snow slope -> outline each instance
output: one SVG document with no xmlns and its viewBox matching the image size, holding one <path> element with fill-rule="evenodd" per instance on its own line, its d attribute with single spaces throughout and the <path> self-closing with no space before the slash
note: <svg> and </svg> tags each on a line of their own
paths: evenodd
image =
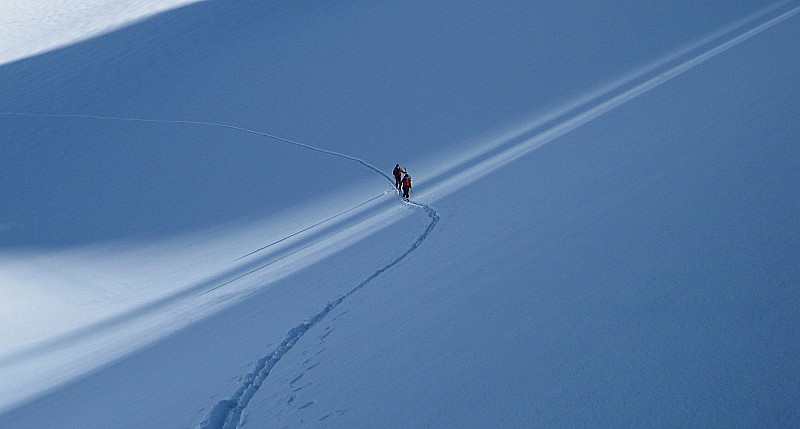
<svg viewBox="0 0 800 429">
<path fill-rule="evenodd" d="M 0 290 L 3 295 L 0 362 L 2 427 L 296 427 L 745 426 L 790 427 L 798 424 L 798 237 L 798 101 L 797 2 L 704 2 L 681 5 L 616 5 L 576 1 L 560 5 L 430 2 L 336 4 L 251 2 L 204 2 L 176 9 L 112 33 L 46 54 L 0 66 L 0 131 L 9 156 L 3 158 L 0 245 Z M 393 194 L 385 172 L 402 162 L 415 178 L 414 205 L 403 205 Z"/>
</svg>

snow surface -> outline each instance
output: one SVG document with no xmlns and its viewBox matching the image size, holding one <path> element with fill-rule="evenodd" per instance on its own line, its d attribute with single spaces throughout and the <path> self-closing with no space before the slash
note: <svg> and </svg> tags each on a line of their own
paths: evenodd
<svg viewBox="0 0 800 429">
<path fill-rule="evenodd" d="M 0 428 L 187 427 L 792 427 L 800 425 L 800 291 L 800 191 L 799 2 L 714 1 L 650 4 L 574 1 L 545 6 L 534 2 L 221 2 L 84 0 L 68 2 L 15 1 L 0 7 L 0 137 L 5 153 L 0 166 Z M 415 177 L 411 205 L 398 200 L 387 174 L 398 161 Z"/>
<path fill-rule="evenodd" d="M 146 18 L 164 11 L 195 2 L 200 0 L 82 0 L 78 1 L 64 0 L 39 1 L 23 0 L 6 0 L 0 4 L 0 47 L 0 64 L 6 63 L 58 48 L 79 41 L 110 32 L 137 20 Z"/>
</svg>

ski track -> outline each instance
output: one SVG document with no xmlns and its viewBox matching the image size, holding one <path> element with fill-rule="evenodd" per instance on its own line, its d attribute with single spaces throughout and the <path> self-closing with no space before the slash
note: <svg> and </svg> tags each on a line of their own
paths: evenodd
<svg viewBox="0 0 800 429">
<path fill-rule="evenodd" d="M 321 321 L 331 312 L 351 296 L 366 286 L 385 272 L 398 264 L 413 252 L 425 241 L 440 219 L 438 212 L 428 205 L 411 202 L 407 204 L 423 209 L 432 220 L 423 232 L 405 252 L 372 274 L 351 290 L 335 300 L 330 302 L 320 311 L 309 319 L 289 331 L 284 339 L 272 353 L 259 360 L 253 370 L 243 378 L 242 384 L 232 397 L 218 402 L 211 411 L 207 420 L 199 426 L 203 429 L 233 429 L 238 427 L 243 412 L 253 397 L 261 387 L 275 366 L 307 332 Z"/>
<path fill-rule="evenodd" d="M 460 164 L 473 164 L 471 180 L 463 175 L 442 180 L 430 194 L 445 194 L 442 188 L 460 188 L 482 176 L 593 120 L 643 94 L 663 84 L 764 31 L 800 13 L 800 7 L 795 7 L 746 31 L 742 32 L 715 46 L 626 90 L 620 90 L 621 84 L 616 84 L 608 90 L 594 95 L 593 100 L 583 99 L 578 105 L 586 109 L 570 117 L 562 118 L 549 128 L 527 138 L 516 137 L 494 147 L 499 150 L 478 154 Z M 279 345 L 269 354 L 257 361 L 254 369 L 242 379 L 242 384 L 232 396 L 217 403 L 199 427 L 203 429 L 231 429 L 239 426 L 243 412 L 264 383 L 273 369 L 304 335 L 347 299 L 371 283 L 375 279 L 401 262 L 417 249 L 429 236 L 439 221 L 441 216 L 432 206 L 419 202 L 410 201 L 405 203 L 422 210 L 430 217 L 430 223 L 405 252 L 376 271 L 348 292 L 329 303 L 321 310 L 289 331 Z M 131 118 L 73 114 L 50 114 L 7 112 L 0 112 L 1 116 L 25 116 L 59 118 L 79 118 L 100 120 L 205 126 L 221 128 L 257 135 L 317 152 L 346 159 L 374 172 L 393 184 L 389 175 L 361 158 L 316 147 L 270 134 L 228 124 L 196 121 Z M 235 259 L 240 260 L 341 216 L 359 206 L 338 214 Z M 260 267 L 236 277 L 241 278 L 264 267 Z M 602 102 L 602 100 L 614 92 L 618 93 Z M 235 279 L 216 287 L 222 287 Z M 457 169 L 451 166 L 450 171 Z"/>
<path fill-rule="evenodd" d="M 227 129 L 260 136 L 321 153 L 346 159 L 355 162 L 385 178 L 388 182 L 393 183 L 389 174 L 384 172 L 371 164 L 359 158 L 339 152 L 323 149 L 303 143 L 284 138 L 271 134 L 233 125 L 221 123 L 184 120 L 156 119 L 152 118 L 134 118 L 94 115 L 82 114 L 47 114 L 12 112 L 2 112 L 0 115 L 11 116 L 11 115 L 24 116 L 56 118 L 90 119 L 112 121 L 153 123 L 203 126 Z"/>
</svg>

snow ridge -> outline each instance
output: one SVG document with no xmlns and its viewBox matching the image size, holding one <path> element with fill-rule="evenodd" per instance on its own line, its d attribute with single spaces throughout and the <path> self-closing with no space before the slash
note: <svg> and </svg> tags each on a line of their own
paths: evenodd
<svg viewBox="0 0 800 429">
<path fill-rule="evenodd" d="M 517 134 L 506 137 L 484 148 L 483 152 L 440 170 L 434 185 L 427 188 L 429 200 L 434 200 L 465 186 L 517 159 L 594 120 L 638 97 L 680 76 L 703 63 L 721 54 L 800 13 L 800 6 L 796 6 L 766 21 L 748 29 L 741 28 L 775 8 L 770 8 L 720 34 L 735 30 L 737 33 L 729 35 L 722 41 L 699 52 L 677 64 L 670 64 L 674 60 L 706 43 L 704 41 L 668 57 L 643 71 L 635 73 L 630 77 L 614 83 L 607 88 L 582 98 L 572 105 L 563 107 L 526 127 Z M 635 82 L 651 72 L 653 75 L 638 83 Z M 578 107 L 584 110 L 572 114 Z"/>
</svg>

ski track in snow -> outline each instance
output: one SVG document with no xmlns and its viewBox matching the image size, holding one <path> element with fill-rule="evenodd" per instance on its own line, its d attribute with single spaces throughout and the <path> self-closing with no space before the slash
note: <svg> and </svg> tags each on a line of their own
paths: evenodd
<svg viewBox="0 0 800 429">
<path fill-rule="evenodd" d="M 430 206 L 409 201 L 407 204 L 423 209 L 432 220 L 423 232 L 405 252 L 372 274 L 351 290 L 335 300 L 330 302 L 320 311 L 309 319 L 289 331 L 284 339 L 273 352 L 258 361 L 253 371 L 244 377 L 242 384 L 231 398 L 218 402 L 211 411 L 207 420 L 199 426 L 203 429 L 229 429 L 238 428 L 242 413 L 252 398 L 259 390 L 274 367 L 310 329 L 316 325 L 342 303 L 384 273 L 398 264 L 413 252 L 425 241 L 440 219 L 438 212 Z"/>
<path fill-rule="evenodd" d="M 495 144 L 490 150 L 479 153 L 450 167 L 447 171 L 457 171 L 457 167 L 469 165 L 462 174 L 457 174 L 432 186 L 430 196 L 441 196 L 454 191 L 559 137 L 603 115 L 637 97 L 663 84 L 764 31 L 800 13 L 800 7 L 795 7 L 771 19 L 736 35 L 670 68 L 662 62 L 652 68 L 662 70 L 646 80 L 627 89 L 618 83 L 606 90 L 593 95 L 589 101 L 585 97 L 564 111 L 572 111 L 576 108 L 583 107 L 582 111 L 567 117 L 559 116 L 554 124 L 550 121 L 541 122 L 532 129 L 536 130 L 546 124 L 553 124 L 548 128 L 530 135 L 530 130 L 523 135 L 513 136 Z M 411 201 L 406 203 L 424 211 L 430 219 L 430 223 L 405 252 L 376 271 L 348 292 L 329 303 L 321 310 L 289 331 L 279 345 L 269 354 L 259 360 L 252 371 L 242 378 L 242 383 L 238 390 L 227 399 L 218 402 L 199 427 L 203 429 L 229 429 L 238 427 L 244 410 L 266 380 L 272 370 L 304 335 L 347 299 L 408 257 L 426 240 L 440 219 L 439 213 L 432 207 L 424 203 Z M 389 175 L 366 161 L 357 157 L 316 147 L 270 134 L 227 124 L 195 121 L 130 118 L 86 115 L 22 113 L 16 112 L 0 112 L 4 116 L 28 116 L 58 118 L 80 118 L 100 120 L 205 126 L 218 127 L 261 136 L 317 152 L 350 160 L 380 175 L 393 185 Z M 347 212 L 334 216 L 254 251 L 237 259 L 242 259 L 343 215 Z M 646 73 L 641 73 L 628 80 L 629 85 Z M 236 278 L 241 278 L 256 270 L 252 270 Z"/>
<path fill-rule="evenodd" d="M 109 121 L 136 122 L 166 124 L 189 125 L 213 127 L 227 129 L 260 136 L 321 153 L 346 159 L 357 163 L 368 169 L 373 171 L 392 183 L 391 176 L 369 163 L 359 158 L 342 153 L 320 148 L 267 133 L 228 124 L 211 122 L 145 118 L 134 118 L 79 114 L 45 114 L 13 112 L 2 112 L 0 115 L 9 116 L 13 115 L 38 117 L 57 118 L 90 119 Z"/>
</svg>

